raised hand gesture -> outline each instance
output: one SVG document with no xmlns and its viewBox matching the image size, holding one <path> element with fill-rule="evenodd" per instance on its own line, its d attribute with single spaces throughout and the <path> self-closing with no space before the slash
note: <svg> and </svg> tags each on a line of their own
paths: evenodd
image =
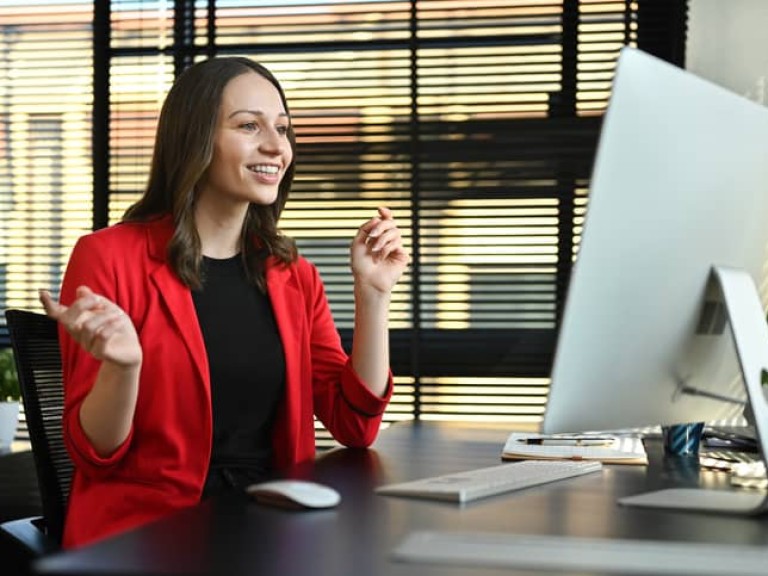
<svg viewBox="0 0 768 576">
<path fill-rule="evenodd" d="M 389 294 L 401 276 L 410 261 L 410 256 L 403 246 L 401 233 L 389 209 L 384 207 L 379 207 L 377 216 L 364 223 L 359 229 L 352 242 L 350 250 L 351 266 L 356 288 L 366 290 L 371 289 L 381 294 Z"/>
<path fill-rule="evenodd" d="M 142 350 L 134 325 L 126 313 L 116 304 L 102 296 L 96 294 L 87 286 L 77 287 L 75 300 L 69 307 L 56 302 L 47 291 L 40 291 L 40 299 L 48 316 L 58 321 L 81 347 L 97 359 L 115 364 L 122 367 L 135 367 L 142 362 Z"/>
</svg>

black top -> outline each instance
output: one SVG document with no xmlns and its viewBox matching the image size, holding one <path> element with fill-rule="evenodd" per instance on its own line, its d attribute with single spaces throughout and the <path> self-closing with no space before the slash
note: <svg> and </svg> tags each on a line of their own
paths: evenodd
<svg viewBox="0 0 768 576">
<path fill-rule="evenodd" d="M 242 489 L 249 483 L 262 480 L 268 472 L 272 455 L 271 433 L 276 408 L 283 394 L 285 383 L 285 365 L 283 349 L 268 296 L 247 281 L 240 255 L 227 259 L 213 259 L 204 257 L 202 266 L 203 286 L 201 290 L 193 290 L 192 294 L 208 356 L 211 384 L 213 423 L 213 442 L 211 462 L 203 496 L 231 488 Z"/>
</svg>

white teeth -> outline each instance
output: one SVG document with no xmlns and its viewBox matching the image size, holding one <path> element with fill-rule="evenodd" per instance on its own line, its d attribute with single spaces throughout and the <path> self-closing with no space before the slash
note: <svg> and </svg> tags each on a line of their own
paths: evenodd
<svg viewBox="0 0 768 576">
<path fill-rule="evenodd" d="M 279 170 L 278 166 L 270 165 L 253 165 L 249 166 L 249 170 L 258 173 L 263 173 L 273 175 L 277 174 Z"/>
</svg>

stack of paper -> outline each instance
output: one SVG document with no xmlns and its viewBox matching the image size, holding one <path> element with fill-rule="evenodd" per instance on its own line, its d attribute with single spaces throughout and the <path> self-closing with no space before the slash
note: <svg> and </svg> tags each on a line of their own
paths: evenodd
<svg viewBox="0 0 768 576">
<path fill-rule="evenodd" d="M 768 489 L 768 478 L 766 472 L 766 467 L 764 461 L 756 461 L 754 462 L 747 462 L 735 463 L 731 468 L 732 475 L 730 479 L 732 485 L 748 488 L 752 488 L 762 490 Z"/>
<path fill-rule="evenodd" d="M 640 436 L 616 436 L 608 434 L 548 435 L 525 433 L 511 433 L 506 441 L 502 454 L 502 459 L 556 459 L 595 460 L 607 463 L 630 464 L 648 464 L 648 458 Z"/>
</svg>

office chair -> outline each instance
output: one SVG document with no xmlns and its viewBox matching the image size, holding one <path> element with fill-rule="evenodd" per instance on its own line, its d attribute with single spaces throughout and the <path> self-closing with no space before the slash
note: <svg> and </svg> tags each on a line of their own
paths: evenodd
<svg viewBox="0 0 768 576">
<path fill-rule="evenodd" d="M 22 310 L 8 309 L 5 314 L 16 364 L 33 455 L 42 505 L 42 517 L 26 518 L 6 522 L 0 525 L 0 532 L 7 537 L 28 556 L 39 556 L 60 549 L 67 500 L 74 467 L 63 443 L 62 418 L 64 401 L 62 368 L 60 353 L 57 322 L 42 314 Z"/>
</svg>

